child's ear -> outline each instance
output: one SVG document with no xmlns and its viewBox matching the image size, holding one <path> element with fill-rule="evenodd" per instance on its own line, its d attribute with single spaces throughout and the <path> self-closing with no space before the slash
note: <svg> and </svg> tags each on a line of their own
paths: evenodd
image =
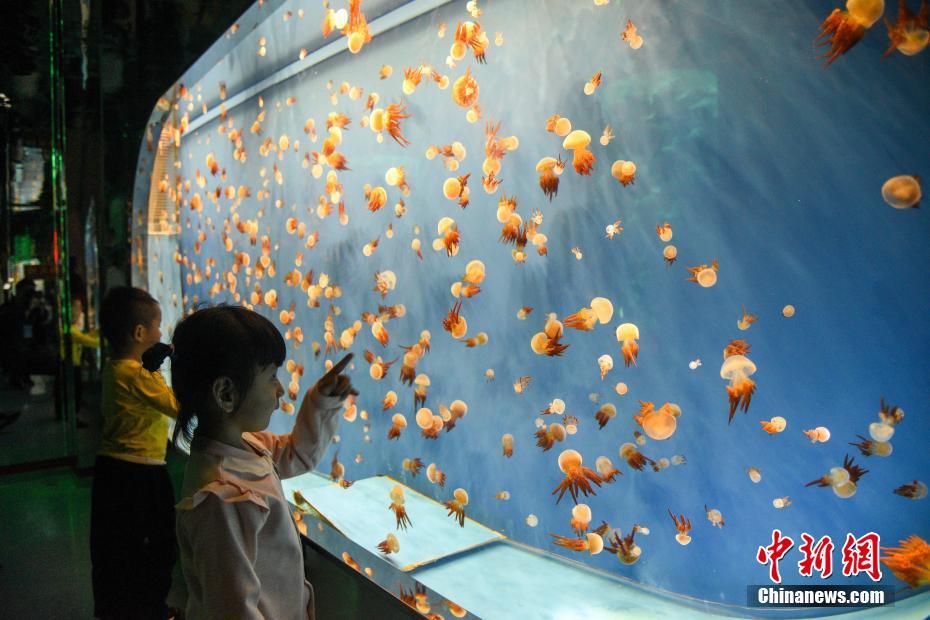
<svg viewBox="0 0 930 620">
<path fill-rule="evenodd" d="M 211 391 L 214 402 L 221 412 L 230 414 L 235 410 L 237 397 L 237 391 L 233 382 L 229 377 L 221 376 L 214 380 Z"/>
<path fill-rule="evenodd" d="M 132 337 L 135 342 L 140 343 L 144 341 L 146 333 L 146 329 L 144 325 L 140 324 L 136 324 L 133 329 Z"/>
</svg>

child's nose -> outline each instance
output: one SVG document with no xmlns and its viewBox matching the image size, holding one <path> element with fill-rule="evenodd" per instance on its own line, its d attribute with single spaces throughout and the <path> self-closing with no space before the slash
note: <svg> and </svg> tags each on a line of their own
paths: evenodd
<svg viewBox="0 0 930 620">
<path fill-rule="evenodd" d="M 277 396 L 278 398 L 282 397 L 284 393 L 284 389 L 283 385 L 280 380 L 276 378 L 275 383 L 276 381 L 276 388 Z"/>
</svg>

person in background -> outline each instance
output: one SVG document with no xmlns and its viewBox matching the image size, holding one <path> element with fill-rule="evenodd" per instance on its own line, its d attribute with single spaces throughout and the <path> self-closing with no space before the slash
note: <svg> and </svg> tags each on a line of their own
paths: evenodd
<svg viewBox="0 0 930 620">
<path fill-rule="evenodd" d="M 102 373 L 101 400 L 102 430 L 101 444 L 95 464 L 92 494 L 90 539 L 95 616 L 104 620 L 129 618 L 141 620 L 168 618 L 166 600 L 177 555 L 174 514 L 175 497 L 165 462 L 170 418 L 178 416 L 178 402 L 159 372 L 147 370 L 142 364 L 143 353 L 161 341 L 159 304 L 145 290 L 129 287 L 116 287 L 109 291 L 102 304 L 100 316 L 101 330 L 110 347 L 109 356 Z"/>
<path fill-rule="evenodd" d="M 96 349 L 100 347 L 100 338 L 97 330 L 85 331 L 85 316 L 81 299 L 73 299 L 72 304 L 71 347 L 71 359 L 74 379 L 75 401 L 75 411 L 79 412 L 83 403 L 83 390 L 82 355 L 84 348 Z M 80 428 L 86 427 L 86 423 L 79 418 L 76 425 Z"/>
<path fill-rule="evenodd" d="M 182 568 L 188 592 L 187 619 L 260 619 L 293 620 L 314 618 L 313 588 L 304 578 L 302 545 L 279 479 L 297 476 L 312 469 L 320 461 L 336 430 L 344 398 L 356 393 L 344 371 L 353 354 L 337 362 L 304 396 L 291 433 L 282 435 L 263 432 L 285 391 L 276 374 L 286 357 L 285 342 L 277 328 L 264 316 L 242 307 L 220 306 L 198 310 L 178 324 L 173 337 L 172 380 L 181 408 L 175 432 L 175 441 L 182 435 L 191 442 L 181 501 L 177 506 L 177 524 Z"/>
<path fill-rule="evenodd" d="M 15 389 L 28 389 L 32 382 L 29 376 L 29 364 L 25 362 L 28 356 L 28 343 L 32 337 L 32 324 L 27 322 L 27 315 L 31 308 L 36 294 L 36 283 L 30 278 L 25 278 L 16 283 L 14 296 L 0 307 L 0 341 L 3 345 L 0 349 L 2 353 L 2 365 L 11 386 Z"/>
</svg>

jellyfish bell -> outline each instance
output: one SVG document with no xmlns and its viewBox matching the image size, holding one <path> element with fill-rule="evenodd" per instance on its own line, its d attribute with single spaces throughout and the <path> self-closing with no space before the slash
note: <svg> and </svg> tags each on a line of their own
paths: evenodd
<svg viewBox="0 0 930 620">
<path fill-rule="evenodd" d="M 869 433 L 872 439 L 878 442 L 886 442 L 891 439 L 895 432 L 894 426 L 883 422 L 874 422 L 869 425 Z"/>
<path fill-rule="evenodd" d="M 564 149 L 573 150 L 582 149 L 588 146 L 591 141 L 591 136 L 585 130 L 574 130 L 565 137 L 562 145 Z"/>
<path fill-rule="evenodd" d="M 687 545 L 691 542 L 692 538 L 688 534 L 684 533 L 680 533 L 675 536 L 676 541 L 683 546 Z"/>
<path fill-rule="evenodd" d="M 750 467 L 747 471 L 748 476 L 753 483 L 759 483 L 762 478 L 761 471 L 754 467 Z"/>
<path fill-rule="evenodd" d="M 534 528 L 538 525 L 538 519 L 535 514 L 531 514 L 526 517 L 525 521 L 528 526 Z"/>
<path fill-rule="evenodd" d="M 696 280 L 699 285 L 705 288 L 709 288 L 715 285 L 717 281 L 717 274 L 716 270 L 710 267 L 706 267 L 700 270 L 696 275 Z"/>
<path fill-rule="evenodd" d="M 891 455 L 893 451 L 893 447 L 891 443 L 887 442 L 878 441 L 873 444 L 872 450 L 874 455 L 882 457 L 886 457 Z"/>
<path fill-rule="evenodd" d="M 619 452 L 620 457 L 626 460 L 632 455 L 637 452 L 636 446 L 632 443 L 627 442 L 621 445 Z"/>
<path fill-rule="evenodd" d="M 602 297 L 596 297 L 591 300 L 591 308 L 594 312 L 600 324 L 605 324 L 609 323 L 613 315 L 614 309 L 612 304 L 609 299 Z"/>
<path fill-rule="evenodd" d="M 830 469 L 828 476 L 831 486 L 835 487 L 846 484 L 850 479 L 850 474 L 844 467 L 834 467 Z"/>
<path fill-rule="evenodd" d="M 615 385 L 615 390 L 618 395 L 625 395 L 628 391 L 628 386 L 624 382 L 620 382 Z"/>
<path fill-rule="evenodd" d="M 783 307 L 782 313 L 785 318 L 790 318 L 794 316 L 795 312 L 795 307 L 789 304 Z"/>
<path fill-rule="evenodd" d="M 638 327 L 634 324 L 630 323 L 623 323 L 617 327 L 615 334 L 618 341 L 635 340 L 640 338 Z"/>
<path fill-rule="evenodd" d="M 847 481 L 846 483 L 832 487 L 835 494 L 839 497 L 845 499 L 852 497 L 857 491 L 857 484 L 851 481 Z"/>
<path fill-rule="evenodd" d="M 588 533 L 586 537 L 588 550 L 590 555 L 598 554 L 602 552 L 604 547 L 604 543 L 602 537 L 596 533 Z"/>
<path fill-rule="evenodd" d="M 668 261 L 674 261 L 677 257 L 677 247 L 673 245 L 667 245 L 663 250 L 663 257 Z"/>
<path fill-rule="evenodd" d="M 918 208 L 922 195 L 919 176 L 904 175 L 900 175 L 888 179 L 883 185 L 881 189 L 883 200 L 890 206 L 896 209 Z"/>
<path fill-rule="evenodd" d="M 755 364 L 748 358 L 742 355 L 731 355 L 724 360 L 720 372 L 721 378 L 732 381 L 750 376 L 755 373 L 757 369 Z"/>
<path fill-rule="evenodd" d="M 455 499 L 459 504 L 463 506 L 468 504 L 469 500 L 468 494 L 465 490 L 461 488 L 456 488 L 453 494 Z"/>
</svg>

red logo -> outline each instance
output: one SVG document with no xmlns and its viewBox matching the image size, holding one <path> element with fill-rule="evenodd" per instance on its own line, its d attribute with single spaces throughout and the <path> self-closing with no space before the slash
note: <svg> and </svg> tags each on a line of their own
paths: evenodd
<svg viewBox="0 0 930 620">
<path fill-rule="evenodd" d="M 877 533 L 870 532 L 857 539 L 849 532 L 842 550 L 843 564 L 843 576 L 850 576 L 857 575 L 861 572 L 865 573 L 874 581 L 880 581 L 882 574 L 879 560 L 880 538 Z"/>
<path fill-rule="evenodd" d="M 772 543 L 768 546 L 758 548 L 756 560 L 763 565 L 770 564 L 770 580 L 776 583 L 780 583 L 781 579 L 778 563 L 793 546 L 794 542 L 790 537 L 782 536 L 780 530 L 776 529 L 772 533 Z"/>
<path fill-rule="evenodd" d="M 848 577 L 855 576 L 861 573 L 867 574 L 871 580 L 877 582 L 881 580 L 882 574 L 879 558 L 880 552 L 880 536 L 873 531 L 857 538 L 851 533 L 847 533 L 845 542 L 842 548 L 842 575 Z M 817 540 L 811 535 L 805 532 L 801 534 L 802 542 L 798 549 L 804 557 L 797 563 L 800 576 L 812 577 L 816 570 L 822 579 L 828 579 L 833 574 L 833 553 L 835 546 L 830 536 L 825 536 Z M 794 545 L 792 538 L 782 534 L 780 530 L 773 529 L 771 544 L 758 547 L 756 557 L 760 564 L 769 566 L 769 577 L 772 582 L 781 583 L 779 563 Z"/>
<path fill-rule="evenodd" d="M 814 538 L 806 532 L 802 534 L 803 544 L 798 548 L 805 557 L 798 563 L 800 575 L 809 577 L 813 575 L 813 570 L 819 571 L 821 579 L 826 579 L 832 574 L 833 570 L 832 554 L 834 546 L 830 536 L 825 536 L 814 544 Z"/>
</svg>

